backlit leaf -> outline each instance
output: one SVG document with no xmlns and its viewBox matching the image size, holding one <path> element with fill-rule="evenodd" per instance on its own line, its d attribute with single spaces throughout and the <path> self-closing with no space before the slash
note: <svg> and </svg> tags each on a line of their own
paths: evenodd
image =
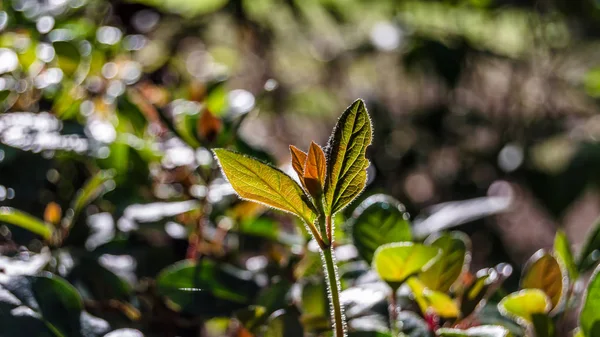
<svg viewBox="0 0 600 337">
<path fill-rule="evenodd" d="M 525 265 L 521 282 L 521 288 L 525 289 L 532 288 L 539 289 L 545 292 L 551 300 L 552 308 L 558 307 L 561 303 L 564 297 L 563 295 L 568 286 L 568 278 L 560 264 L 552 255 L 540 250 L 533 255 Z"/>
<path fill-rule="evenodd" d="M 533 323 L 533 314 L 547 314 L 551 308 L 551 301 L 547 295 L 542 291 L 538 289 L 525 289 L 520 291 L 512 293 L 503 298 L 498 304 L 498 309 L 501 314 L 516 321 L 520 324 L 525 325 Z"/>
<path fill-rule="evenodd" d="M 301 180 L 303 180 L 304 174 L 304 168 L 307 157 L 307 154 L 293 145 L 289 146 L 292 158 L 291 163 L 292 161 L 292 166 L 295 171 L 300 179 Z"/>
<path fill-rule="evenodd" d="M 395 290 L 409 277 L 426 269 L 434 263 L 442 252 L 437 248 L 410 242 L 399 242 L 386 244 L 381 246 L 375 251 L 373 261 L 373 267 L 382 279 L 386 282 Z"/>
<path fill-rule="evenodd" d="M 342 115 L 334 128 L 326 148 L 327 166 L 327 177 L 325 185 L 325 202 L 328 215 L 332 215 L 345 207 L 359 195 L 365 187 L 367 178 L 366 169 L 370 162 L 365 158 L 366 148 L 371 144 L 372 132 L 370 118 L 362 100 L 356 100 Z"/>
<path fill-rule="evenodd" d="M 431 310 L 437 315 L 444 318 L 454 318 L 459 316 L 460 312 L 458 305 L 454 301 L 454 300 L 444 293 L 427 288 L 418 278 L 412 276 L 407 282 L 423 314 L 427 313 Z"/>
<path fill-rule="evenodd" d="M 597 267 L 589 282 L 584 302 L 579 319 L 580 327 L 585 337 L 595 337 L 600 336 L 600 267 Z"/>
<path fill-rule="evenodd" d="M 410 224 L 408 220 L 409 216 L 402 204 L 388 195 L 378 194 L 369 197 L 362 202 L 355 210 L 349 222 L 349 226 L 352 234 L 352 238 L 360 256 L 368 263 L 372 262 L 374 252 L 380 246 L 387 243 L 407 241 L 411 241 L 412 239 Z"/>
<path fill-rule="evenodd" d="M 313 142 L 312 142 L 309 149 L 304 168 L 304 182 L 308 191 L 313 197 L 318 198 L 322 193 L 323 186 L 325 182 L 326 168 L 326 162 L 325 155 L 320 146 Z"/>
<path fill-rule="evenodd" d="M 240 197 L 246 199 L 268 205 L 277 209 L 295 214 L 308 224 L 312 224 L 316 215 L 308 199 L 299 185 L 290 177 L 278 169 L 252 158 L 224 149 L 215 149 L 214 151 L 223 170 L 224 174 Z"/>
<path fill-rule="evenodd" d="M 495 325 L 482 325 L 463 330 L 460 329 L 446 328 L 437 329 L 436 334 L 441 337 L 509 337 L 511 333 L 507 329 L 501 326 Z"/>
<path fill-rule="evenodd" d="M 554 253 L 561 261 L 565 266 L 568 272 L 570 280 L 576 280 L 578 277 L 578 271 L 574 259 L 571 248 L 570 243 L 565 233 L 560 229 L 556 234 L 554 242 Z"/>
<path fill-rule="evenodd" d="M 593 268 L 600 259 L 600 219 L 597 219 L 591 229 L 589 233 L 587 233 L 586 238 L 587 238 L 580 253 L 577 263 L 578 269 L 581 274 Z"/>
<path fill-rule="evenodd" d="M 442 252 L 441 258 L 429 268 L 419 275 L 419 279 L 430 289 L 444 292 L 448 291 L 461 274 L 470 261 L 470 239 L 465 234 L 458 232 L 454 232 L 435 237 L 430 237 L 425 243 L 432 246 L 440 248 Z"/>
<path fill-rule="evenodd" d="M 467 317 L 482 307 L 485 302 L 484 300 L 490 287 L 498 278 L 496 271 L 492 268 L 480 270 L 477 274 L 477 278 L 465 289 L 461 296 L 461 312 L 463 317 Z"/>
<path fill-rule="evenodd" d="M 0 223 L 2 222 L 21 227 L 46 239 L 50 239 L 53 231 L 53 227 L 49 224 L 29 214 L 20 211 L 10 207 L 0 207 Z"/>
</svg>

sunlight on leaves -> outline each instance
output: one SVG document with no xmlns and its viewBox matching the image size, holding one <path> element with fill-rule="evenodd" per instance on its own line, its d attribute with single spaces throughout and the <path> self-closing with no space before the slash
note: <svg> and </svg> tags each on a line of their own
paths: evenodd
<svg viewBox="0 0 600 337">
<path fill-rule="evenodd" d="M 533 314 L 547 314 L 551 308 L 551 301 L 545 293 L 538 289 L 527 289 L 512 293 L 503 298 L 498 304 L 498 308 L 501 314 L 516 321 L 520 324 L 524 325 L 533 323 Z"/>
<path fill-rule="evenodd" d="M 453 232 L 429 239 L 425 243 L 442 250 L 442 256 L 428 269 L 419 275 L 419 279 L 430 289 L 445 292 L 449 291 L 452 286 L 470 262 L 470 239 L 465 234 L 458 232 Z"/>
<path fill-rule="evenodd" d="M 407 278 L 428 268 L 438 259 L 442 251 L 437 248 L 410 242 L 400 242 L 381 245 L 375 252 L 373 260 L 373 267 L 380 277 L 392 287 L 392 289 L 397 289 Z"/>
<path fill-rule="evenodd" d="M 564 291 L 568 286 L 568 277 L 563 273 L 563 269 L 556 258 L 542 250 L 540 250 L 531 257 L 525 266 L 521 282 L 521 288 L 526 289 L 530 288 L 539 289 L 545 292 L 551 300 L 553 309 L 559 306 L 564 298 Z"/>
</svg>

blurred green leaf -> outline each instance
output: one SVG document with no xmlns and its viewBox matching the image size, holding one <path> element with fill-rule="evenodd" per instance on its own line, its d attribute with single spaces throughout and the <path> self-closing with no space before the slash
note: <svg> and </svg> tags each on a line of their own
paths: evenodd
<svg viewBox="0 0 600 337">
<path fill-rule="evenodd" d="M 579 276 L 576 264 L 571 250 L 571 246 L 569 241 L 566 235 L 562 230 L 558 230 L 555 237 L 554 244 L 554 253 L 561 261 L 565 266 L 567 270 L 569 278 L 571 282 L 575 282 Z"/>
<path fill-rule="evenodd" d="M 73 41 L 57 41 L 53 43 L 53 46 L 56 54 L 58 65 L 66 76 L 72 76 L 77 70 L 81 61 L 81 55 L 77 47 Z"/>
<path fill-rule="evenodd" d="M 382 280 L 386 282 L 395 290 L 409 277 L 429 268 L 440 256 L 441 250 L 437 248 L 410 242 L 398 242 L 386 244 L 381 246 L 375 251 L 373 261 L 373 268 L 378 273 Z"/>
<path fill-rule="evenodd" d="M 146 5 L 155 7 L 159 9 L 178 14 L 188 18 L 194 17 L 195 16 L 209 14 L 218 10 L 227 4 L 228 0 L 205 0 L 199 1 L 177 0 L 128 0 L 131 2 L 141 3 Z"/>
<path fill-rule="evenodd" d="M 407 282 L 414 296 L 416 301 L 419 305 L 424 316 L 431 311 L 443 318 L 456 318 L 461 314 L 458 306 L 451 297 L 446 294 L 445 293 L 429 289 L 416 277 L 412 277 L 407 280 Z"/>
<path fill-rule="evenodd" d="M 300 322 L 299 317 L 296 313 L 288 309 L 289 310 L 281 310 L 274 313 L 269 319 L 266 330 L 263 337 L 304 337 L 304 328 Z"/>
<path fill-rule="evenodd" d="M 438 260 L 429 268 L 425 271 L 419 274 L 419 279 L 430 289 L 443 292 L 448 292 L 453 285 L 470 262 L 470 248 L 471 244 L 468 236 L 460 232 L 451 232 L 451 233 L 430 237 L 424 243 L 436 247 L 442 249 L 442 254 Z"/>
<path fill-rule="evenodd" d="M 597 219 L 591 228 L 590 232 L 587 233 L 586 238 L 587 238 L 580 252 L 577 262 L 578 269 L 581 274 L 593 268 L 600 259 L 600 219 Z"/>
<path fill-rule="evenodd" d="M 579 319 L 579 324 L 582 332 L 585 337 L 595 337 L 600 336 L 600 266 L 595 271 L 589 282 L 585 296 Z"/>
<path fill-rule="evenodd" d="M 44 221 L 26 213 L 15 209 L 10 207 L 0 207 L 0 222 L 2 222 L 21 227 L 25 229 L 42 237 L 47 240 L 51 238 L 54 228 L 49 224 L 44 222 Z"/>
<path fill-rule="evenodd" d="M 263 325 L 267 321 L 268 317 L 267 309 L 262 306 L 258 306 L 252 305 L 248 307 L 237 311 L 236 311 L 234 315 L 237 320 L 249 331 L 255 333 L 258 328 Z"/>
<path fill-rule="evenodd" d="M 505 328 L 501 326 L 485 325 L 474 327 L 465 330 L 449 328 L 443 328 L 436 330 L 436 334 L 441 337 L 507 337 L 511 336 L 510 332 Z"/>
<path fill-rule="evenodd" d="M 165 297 L 168 305 L 174 310 L 192 314 L 201 314 L 210 317 L 216 317 L 222 315 L 230 315 L 234 311 L 245 307 L 253 300 L 259 289 L 249 272 L 227 264 L 218 264 L 213 261 L 204 259 L 197 264 L 192 261 L 183 261 L 175 264 L 163 270 L 157 277 L 158 293 Z"/>
<path fill-rule="evenodd" d="M 389 196 L 381 194 L 377 194 L 369 197 L 362 202 L 354 211 L 350 220 L 348 221 L 350 230 L 352 234 L 353 242 L 357 249 L 359 254 L 367 263 L 371 263 L 373 258 L 373 254 L 378 247 L 387 243 L 406 241 L 411 241 L 412 237 L 408 214 L 401 203 Z"/>
</svg>

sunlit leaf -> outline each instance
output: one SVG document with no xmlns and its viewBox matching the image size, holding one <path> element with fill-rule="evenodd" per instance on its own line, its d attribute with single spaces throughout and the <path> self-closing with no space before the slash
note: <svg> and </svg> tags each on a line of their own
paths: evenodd
<svg viewBox="0 0 600 337">
<path fill-rule="evenodd" d="M 479 272 L 476 278 L 463 292 L 461 296 L 461 307 L 460 309 L 463 316 L 466 317 L 470 315 L 485 304 L 484 300 L 490 287 L 498 278 L 496 271 L 490 268 L 491 269 L 484 269 Z"/>
<path fill-rule="evenodd" d="M 526 289 L 512 293 L 503 298 L 498 304 L 498 308 L 501 314 L 514 320 L 521 324 L 530 324 L 534 321 L 532 315 L 537 314 L 547 314 L 551 308 L 551 301 L 547 295 L 542 291 L 538 289 Z"/>
<path fill-rule="evenodd" d="M 0 207 L 0 222 L 2 222 L 21 227 L 46 239 L 50 239 L 52 235 L 53 231 L 53 227 L 49 224 L 31 215 L 21 211 L 15 209 L 11 207 Z"/>
<path fill-rule="evenodd" d="M 288 212 L 295 214 L 308 224 L 312 224 L 316 216 L 316 214 L 301 187 L 291 178 L 280 170 L 259 161 L 231 151 L 222 149 L 215 149 L 214 151 L 217 157 L 225 175 L 234 189 L 242 198 L 261 203 Z"/>
<path fill-rule="evenodd" d="M 568 272 L 569 277 L 571 281 L 575 281 L 578 277 L 578 272 L 571 249 L 570 243 L 565 233 L 560 229 L 556 234 L 554 242 L 554 253 L 561 261 L 565 266 Z"/>
<path fill-rule="evenodd" d="M 436 334 L 441 337 L 508 337 L 512 334 L 505 328 L 501 326 L 495 325 L 483 325 L 481 326 L 473 327 L 465 330 L 449 328 L 443 328 L 436 330 Z"/>
<path fill-rule="evenodd" d="M 392 289 L 397 289 L 407 278 L 424 270 L 431 266 L 442 252 L 437 248 L 410 242 L 399 242 L 386 244 L 381 246 L 375 251 L 373 261 L 373 267 L 380 277 L 392 287 Z"/>
<path fill-rule="evenodd" d="M 524 267 L 523 274 L 521 281 L 521 288 L 525 289 L 530 288 L 540 289 L 545 292 L 551 300 L 552 308 L 557 308 L 564 298 L 565 292 L 568 286 L 568 277 L 563 272 L 563 268 L 555 257 L 541 249 L 532 256 Z"/>
<path fill-rule="evenodd" d="M 291 160 L 292 166 L 294 170 L 303 184 L 304 171 L 304 167 L 306 162 L 307 156 L 307 154 L 296 147 L 292 145 L 289 146 L 292 159 Z"/>
<path fill-rule="evenodd" d="M 326 148 L 327 166 L 327 178 L 325 184 L 325 202 L 328 215 L 332 215 L 345 207 L 359 195 L 365 187 L 367 178 L 366 168 L 370 165 L 365 156 L 367 147 L 371 144 L 372 133 L 370 117 L 362 100 L 357 100 L 345 111 L 339 119 L 333 131 Z"/>
<path fill-rule="evenodd" d="M 585 296 L 584 302 L 579 319 L 579 324 L 582 332 L 585 337 L 595 337 L 600 336 L 600 267 L 597 267 L 589 282 Z"/>
<path fill-rule="evenodd" d="M 326 162 L 325 155 L 320 146 L 313 142 L 312 142 L 309 149 L 305 163 L 304 170 L 304 176 L 303 180 L 308 191 L 314 198 L 318 198 L 322 193 L 323 186 L 325 182 L 326 168 Z"/>
<path fill-rule="evenodd" d="M 445 293 L 429 289 L 416 277 L 413 277 L 406 280 L 423 314 L 427 313 L 431 310 L 437 315 L 444 318 L 454 318 L 460 316 L 460 311 L 458 306 L 453 299 L 446 294 Z"/>
<path fill-rule="evenodd" d="M 419 275 L 419 279 L 430 289 L 443 292 L 448 292 L 465 268 L 470 262 L 470 239 L 465 234 L 458 232 L 454 232 L 430 238 L 424 243 L 439 248 L 443 251 L 440 259 L 429 268 Z"/>
<path fill-rule="evenodd" d="M 349 227 L 352 234 L 352 238 L 360 256 L 370 264 L 372 261 L 374 252 L 380 246 L 387 243 L 407 241 L 412 240 L 410 224 L 408 220 L 409 216 L 402 204 L 393 198 L 382 194 L 377 194 L 367 198 L 355 209 L 349 222 Z"/>
</svg>

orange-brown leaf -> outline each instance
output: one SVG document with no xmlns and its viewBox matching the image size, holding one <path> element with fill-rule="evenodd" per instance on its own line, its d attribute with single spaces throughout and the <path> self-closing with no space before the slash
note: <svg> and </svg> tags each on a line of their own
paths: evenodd
<svg viewBox="0 0 600 337">
<path fill-rule="evenodd" d="M 316 197 L 322 193 L 322 190 L 325 183 L 326 169 L 326 160 L 325 155 L 321 147 L 315 143 L 313 141 L 310 146 L 304 167 L 304 180 L 306 187 L 312 196 Z"/>
<path fill-rule="evenodd" d="M 297 174 L 302 183 L 303 184 L 304 184 L 303 180 L 304 174 L 304 168 L 307 157 L 307 154 L 293 145 L 290 145 L 290 150 L 292 158 L 292 166 L 294 170 Z"/>
</svg>

